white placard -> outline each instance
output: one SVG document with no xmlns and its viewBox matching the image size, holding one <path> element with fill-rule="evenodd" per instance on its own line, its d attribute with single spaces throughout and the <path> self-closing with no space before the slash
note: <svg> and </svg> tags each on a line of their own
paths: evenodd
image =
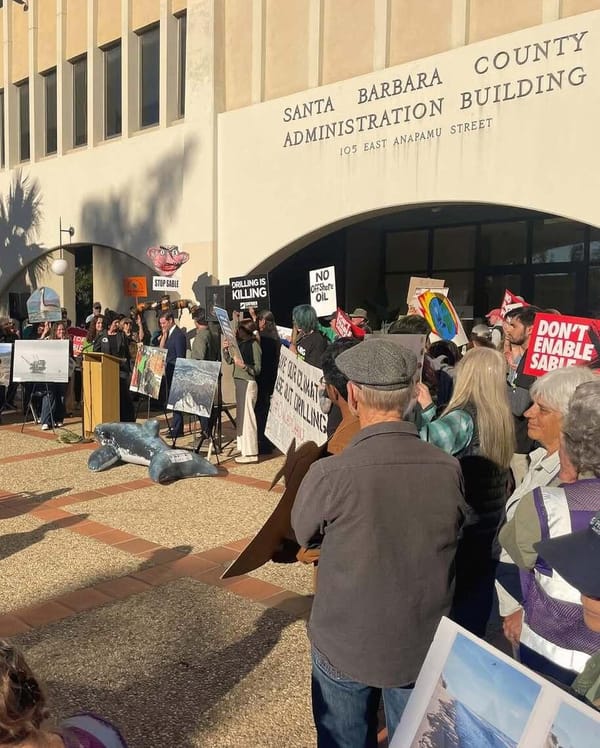
<svg viewBox="0 0 600 748">
<path fill-rule="evenodd" d="M 323 268 L 309 271 L 310 295 L 310 304 L 315 310 L 318 317 L 329 315 L 337 311 L 336 279 L 335 278 L 335 266 Z"/>
<path fill-rule="evenodd" d="M 155 291 L 164 291 L 162 292 L 177 291 L 180 289 L 180 278 L 159 276 L 153 276 L 152 281 L 152 290 Z"/>
<path fill-rule="evenodd" d="M 8 386 L 10 383 L 10 377 L 12 357 L 12 343 L 0 343 L 0 386 Z"/>
<path fill-rule="evenodd" d="M 594 748 L 600 744 L 600 713 L 580 702 L 553 684 L 446 618 L 442 618 L 400 723 L 390 743 L 390 748 L 417 748 L 421 746 L 462 746 L 469 748 L 484 746 L 518 746 L 522 748 L 546 748 L 550 746 L 571 746 L 579 748 Z"/>
<path fill-rule="evenodd" d="M 69 340 L 17 340 L 14 344 L 13 373 L 13 382 L 67 383 L 69 375 Z"/>
<path fill-rule="evenodd" d="M 319 384 L 322 374 L 321 370 L 300 360 L 282 345 L 276 382 L 271 400 L 265 433 L 267 437 L 277 448 L 286 453 L 294 437 L 298 446 L 307 441 L 313 441 L 320 446 L 327 440 L 327 417 L 320 408 L 318 394 Z"/>
</svg>

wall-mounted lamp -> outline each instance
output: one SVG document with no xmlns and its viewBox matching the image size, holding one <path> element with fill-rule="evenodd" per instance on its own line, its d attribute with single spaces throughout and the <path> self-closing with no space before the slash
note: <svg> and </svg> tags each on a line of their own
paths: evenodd
<svg viewBox="0 0 600 748">
<path fill-rule="evenodd" d="M 68 262 L 63 258 L 62 233 L 68 233 L 70 238 L 69 241 L 70 244 L 75 231 L 73 226 L 63 229 L 62 226 L 62 219 L 59 217 L 59 247 L 60 257 L 54 260 L 51 265 L 51 269 L 53 273 L 59 276 L 63 276 L 66 272 L 68 267 Z"/>
</svg>

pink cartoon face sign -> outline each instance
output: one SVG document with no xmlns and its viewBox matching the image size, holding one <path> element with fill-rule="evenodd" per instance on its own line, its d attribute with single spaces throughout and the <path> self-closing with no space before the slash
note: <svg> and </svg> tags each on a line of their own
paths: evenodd
<svg viewBox="0 0 600 748">
<path fill-rule="evenodd" d="M 178 246 L 174 245 L 161 245 L 148 248 L 146 255 L 151 261 L 158 275 L 166 277 L 171 277 L 185 263 L 189 260 L 189 254 L 179 250 Z"/>
</svg>

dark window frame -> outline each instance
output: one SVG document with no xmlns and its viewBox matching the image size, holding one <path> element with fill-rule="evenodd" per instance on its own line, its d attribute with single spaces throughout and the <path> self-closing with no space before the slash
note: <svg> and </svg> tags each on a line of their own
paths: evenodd
<svg viewBox="0 0 600 748">
<path fill-rule="evenodd" d="M 0 89 L 0 168 L 5 168 L 6 162 L 5 126 L 5 94 L 4 89 Z"/>
<path fill-rule="evenodd" d="M 53 67 L 41 73 L 44 85 L 44 93 L 43 97 L 44 105 L 44 152 L 46 156 L 56 155 L 58 151 L 58 113 L 57 90 L 57 68 Z M 53 101 L 49 100 L 49 82 L 54 80 Z"/>
<path fill-rule="evenodd" d="M 88 97 L 88 63 L 87 54 L 83 54 L 69 61 L 71 65 L 72 87 L 72 148 L 78 148 L 87 145 L 88 141 L 87 101 Z M 78 106 L 78 74 L 83 70 L 83 108 L 81 111 L 81 123 L 78 119 L 78 113 L 80 110 Z M 80 68 L 81 63 L 86 63 Z"/>
<path fill-rule="evenodd" d="M 160 23 L 156 22 L 136 31 L 138 39 L 138 57 L 139 65 L 138 88 L 138 102 L 139 124 L 140 129 L 150 128 L 159 125 L 160 119 Z M 156 38 L 151 40 L 156 44 L 155 50 L 145 46 L 150 34 L 156 34 Z M 148 85 L 154 77 L 156 86 L 149 90 Z M 155 65 L 145 68 L 146 59 Z M 145 55 L 151 52 L 153 53 L 148 59 Z"/>
<path fill-rule="evenodd" d="M 28 78 L 20 82 L 16 83 L 18 98 L 18 127 L 19 141 L 18 145 L 19 163 L 29 162 L 31 158 L 31 124 L 29 100 L 29 80 Z M 26 119 L 27 126 L 26 131 L 26 138 L 24 137 L 25 133 L 23 126 L 23 119 Z M 23 109 L 23 101 L 27 105 Z M 22 95 L 26 89 L 26 96 Z"/>
<path fill-rule="evenodd" d="M 123 120 L 122 67 L 122 43 L 120 39 L 101 48 L 103 55 L 103 77 L 104 111 L 104 139 L 107 140 L 122 136 Z M 118 56 L 119 62 L 118 69 L 119 73 L 118 82 L 118 96 L 116 91 L 112 97 L 109 97 L 109 83 L 108 68 L 111 61 L 108 56 L 118 49 Z M 115 108 L 115 120 L 114 131 L 109 126 L 109 115 L 113 113 L 109 111 L 109 104 L 113 103 L 113 98 L 115 104 L 118 104 L 118 110 Z"/>
<path fill-rule="evenodd" d="M 177 119 L 185 118 L 186 92 L 186 81 L 187 67 L 186 63 L 187 47 L 187 12 L 185 10 L 176 16 L 177 24 Z"/>
</svg>

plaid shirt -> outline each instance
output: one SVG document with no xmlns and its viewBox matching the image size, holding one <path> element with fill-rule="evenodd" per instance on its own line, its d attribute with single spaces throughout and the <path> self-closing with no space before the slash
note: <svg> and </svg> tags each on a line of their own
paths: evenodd
<svg viewBox="0 0 600 748">
<path fill-rule="evenodd" d="M 436 446 L 451 455 L 456 455 L 466 448 L 473 436 L 474 426 L 472 418 L 466 410 L 457 409 L 436 418 L 436 407 L 432 404 L 425 409 L 421 411 L 418 425 L 420 438 Z"/>
</svg>

